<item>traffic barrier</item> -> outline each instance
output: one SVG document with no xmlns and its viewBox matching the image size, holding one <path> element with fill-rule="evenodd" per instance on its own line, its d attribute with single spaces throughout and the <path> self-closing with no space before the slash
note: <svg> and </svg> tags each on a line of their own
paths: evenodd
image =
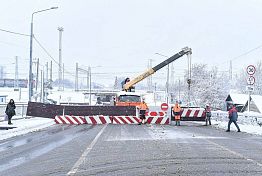
<svg viewBox="0 0 262 176">
<path fill-rule="evenodd" d="M 142 121 L 141 120 L 141 119 L 135 116 L 112 116 L 112 123 L 115 124 L 137 124 Z"/>
<path fill-rule="evenodd" d="M 55 116 L 55 122 L 58 124 L 74 124 L 78 125 L 83 124 L 87 124 L 87 122 L 84 116 L 73 116 L 65 115 L 63 116 Z"/>
<path fill-rule="evenodd" d="M 111 117 L 107 116 L 99 115 L 95 116 L 85 116 L 85 118 L 87 122 L 87 124 L 104 124 L 111 123 L 112 121 Z"/>
<path fill-rule="evenodd" d="M 168 117 L 146 117 L 146 122 L 149 124 L 162 124 L 166 125 L 170 124 L 170 121 Z"/>
<path fill-rule="evenodd" d="M 203 117 L 205 116 L 205 112 L 204 109 L 183 109 L 181 115 L 181 117 Z"/>
<path fill-rule="evenodd" d="M 161 117 L 166 116 L 166 112 L 162 111 L 148 111 L 150 112 L 146 112 L 146 116 L 155 117 L 156 116 Z"/>
<path fill-rule="evenodd" d="M 182 107 L 182 109 L 180 113 L 181 115 L 181 121 L 205 121 L 205 116 L 206 114 L 204 108 L 195 107 L 191 107 L 187 108 L 188 107 Z M 171 111 L 171 120 L 175 120 L 174 118 L 174 114 L 172 110 Z"/>
</svg>

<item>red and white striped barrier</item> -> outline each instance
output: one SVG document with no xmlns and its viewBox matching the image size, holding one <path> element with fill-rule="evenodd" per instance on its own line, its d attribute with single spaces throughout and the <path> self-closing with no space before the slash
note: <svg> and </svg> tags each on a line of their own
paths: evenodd
<svg viewBox="0 0 262 176">
<path fill-rule="evenodd" d="M 149 124 L 162 124 L 167 125 L 171 122 L 170 121 L 168 117 L 146 117 L 146 122 Z"/>
<path fill-rule="evenodd" d="M 181 113 L 181 117 L 194 117 L 192 118 L 199 117 L 205 117 L 205 113 L 204 109 L 196 109 L 192 108 L 190 109 L 182 109 Z"/>
<path fill-rule="evenodd" d="M 87 124 L 104 124 L 111 123 L 112 121 L 110 117 L 109 116 L 97 115 L 95 116 L 85 116 L 85 118 L 87 122 Z"/>
<path fill-rule="evenodd" d="M 157 112 L 159 111 L 148 111 L 150 112 L 146 112 L 146 116 L 154 117 L 159 116 L 157 117 L 162 117 L 166 116 L 166 112 L 162 111 Z"/>
<path fill-rule="evenodd" d="M 86 124 L 87 122 L 84 116 L 73 116 L 66 115 L 62 116 L 56 116 L 55 118 L 55 122 L 58 124 L 74 124 L 78 125 L 82 124 Z"/>
<path fill-rule="evenodd" d="M 138 124 L 141 120 L 141 119 L 135 116 L 112 116 L 112 123 L 115 124 Z"/>
</svg>

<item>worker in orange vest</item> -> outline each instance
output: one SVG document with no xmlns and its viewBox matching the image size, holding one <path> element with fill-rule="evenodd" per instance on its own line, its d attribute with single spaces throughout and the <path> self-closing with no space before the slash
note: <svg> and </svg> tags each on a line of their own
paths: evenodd
<svg viewBox="0 0 262 176">
<path fill-rule="evenodd" d="M 142 101 L 138 107 L 141 121 L 140 121 L 139 125 L 143 124 L 141 123 L 145 124 L 146 124 L 146 120 L 145 115 L 146 111 L 150 110 L 149 109 L 146 103 L 145 102 L 145 98 L 143 98 Z M 143 122 L 144 119 L 144 123 Z"/>
<path fill-rule="evenodd" d="M 180 110 L 181 112 L 181 108 L 177 100 L 175 104 L 173 107 L 173 111 L 175 118 L 176 125 L 175 123 L 176 126 L 180 126 L 180 121 L 181 115 Z"/>
</svg>

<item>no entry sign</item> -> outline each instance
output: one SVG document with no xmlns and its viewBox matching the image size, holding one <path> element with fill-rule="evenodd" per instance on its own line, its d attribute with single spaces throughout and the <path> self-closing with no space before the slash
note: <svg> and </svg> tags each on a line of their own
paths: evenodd
<svg viewBox="0 0 262 176">
<path fill-rule="evenodd" d="M 167 111 L 168 109 L 168 104 L 166 103 L 162 103 L 161 106 L 161 110 L 163 111 Z"/>
<path fill-rule="evenodd" d="M 254 75 L 256 71 L 256 70 L 255 66 L 251 65 L 250 64 L 247 68 L 247 71 L 248 75 Z"/>
</svg>

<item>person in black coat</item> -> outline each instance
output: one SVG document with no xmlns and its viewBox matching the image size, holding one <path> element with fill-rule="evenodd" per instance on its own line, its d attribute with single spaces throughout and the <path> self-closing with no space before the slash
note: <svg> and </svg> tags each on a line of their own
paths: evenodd
<svg viewBox="0 0 262 176">
<path fill-rule="evenodd" d="M 11 124 L 11 119 L 15 114 L 16 116 L 15 108 L 16 110 L 16 107 L 13 99 L 10 99 L 9 103 L 7 104 L 6 111 L 5 112 L 8 117 L 8 124 L 11 125 L 12 123 Z"/>
</svg>

